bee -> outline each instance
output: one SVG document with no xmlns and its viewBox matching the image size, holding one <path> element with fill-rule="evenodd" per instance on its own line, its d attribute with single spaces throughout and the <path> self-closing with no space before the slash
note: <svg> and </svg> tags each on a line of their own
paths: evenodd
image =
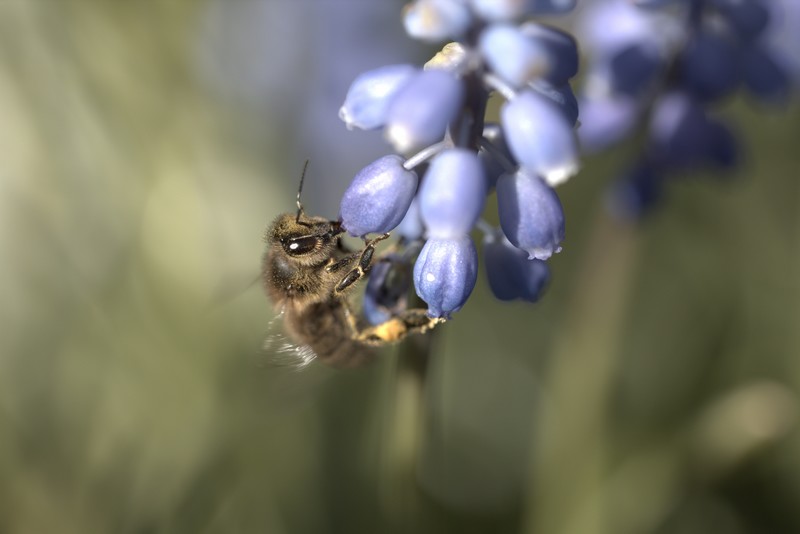
<svg viewBox="0 0 800 534">
<path fill-rule="evenodd" d="M 284 330 L 293 341 L 307 348 L 297 352 L 305 364 L 315 358 L 334 367 L 356 367 L 372 360 L 378 347 L 400 341 L 410 334 L 426 332 L 445 320 L 441 318 L 429 318 L 424 309 L 406 309 L 380 324 L 369 327 L 352 312 L 348 295 L 358 282 L 367 276 L 375 260 L 376 245 L 389 237 L 389 233 L 365 240 L 361 251 L 348 251 L 341 239 L 345 231 L 341 222 L 306 215 L 300 200 L 307 163 L 301 177 L 297 198 L 297 212 L 279 215 L 268 228 L 264 237 L 266 248 L 262 261 L 262 281 L 265 291 L 282 315 Z"/>
</svg>

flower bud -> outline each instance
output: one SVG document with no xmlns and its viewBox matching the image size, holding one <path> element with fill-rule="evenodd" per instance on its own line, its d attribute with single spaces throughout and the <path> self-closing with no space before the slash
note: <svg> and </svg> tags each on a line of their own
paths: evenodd
<svg viewBox="0 0 800 534">
<path fill-rule="evenodd" d="M 407 308 L 407 296 L 410 285 L 410 265 L 398 258 L 389 257 L 389 261 L 375 262 L 371 268 L 365 291 L 362 310 L 367 321 L 374 325 L 387 321 Z"/>
<path fill-rule="evenodd" d="M 474 288 L 477 278 L 478 259 L 475 247 L 470 237 L 465 235 L 454 239 L 429 239 L 418 256 L 414 268 L 414 281 L 416 292 L 428 305 L 428 316 L 448 318 L 462 307 Z"/>
<path fill-rule="evenodd" d="M 541 179 L 523 169 L 515 173 L 501 176 L 497 184 L 497 195 L 499 216 L 502 229 L 507 238 L 514 246 L 527 252 L 529 259 L 547 260 L 553 253 L 561 252 L 560 242 L 564 239 L 565 227 L 563 209 L 555 191 Z"/>
<path fill-rule="evenodd" d="M 709 33 L 697 33 L 690 42 L 685 51 L 681 68 L 682 80 L 686 88 L 698 98 L 705 101 L 712 101 L 720 98 L 732 92 L 740 81 L 737 51 L 734 45 L 721 36 Z"/>
<path fill-rule="evenodd" d="M 481 17 L 490 21 L 512 21 L 526 14 L 531 4 L 531 0 L 470 0 L 473 10 Z"/>
<path fill-rule="evenodd" d="M 662 54 L 661 48 L 657 44 L 646 41 L 633 43 L 622 48 L 611 57 L 608 64 L 611 92 L 636 98 L 644 95 L 647 90 L 651 88 L 657 77 L 667 66 L 666 58 Z"/>
<path fill-rule="evenodd" d="M 504 24 L 492 24 L 480 34 L 479 48 L 487 63 L 495 73 L 508 83 L 517 88 L 535 79 L 540 77 L 550 69 L 550 62 L 546 50 L 538 43 L 525 35 L 515 26 Z"/>
<path fill-rule="evenodd" d="M 565 13 L 572 11 L 577 6 L 577 0 L 529 0 L 531 7 L 530 13 L 536 15 L 549 15 Z"/>
<path fill-rule="evenodd" d="M 624 173 L 616 183 L 611 188 L 606 199 L 606 205 L 611 214 L 620 220 L 636 220 L 643 217 L 661 197 L 664 178 L 653 165 L 647 159 L 638 162 Z"/>
<path fill-rule="evenodd" d="M 462 148 L 454 148 L 445 151 L 435 157 L 431 163 L 422 181 L 419 194 L 421 215 L 426 227 L 428 237 L 439 239 L 453 238 L 467 234 L 472 228 L 483 210 L 487 193 L 486 180 L 482 166 L 476 153 Z"/>
<path fill-rule="evenodd" d="M 520 164 L 541 176 L 551 185 L 558 185 L 577 172 L 579 166 L 575 136 L 572 128 L 560 108 L 547 98 L 529 90 L 518 94 L 514 99 L 505 103 L 501 110 L 501 122 L 507 143 L 512 153 Z"/>
<path fill-rule="evenodd" d="M 543 79 L 532 82 L 529 87 L 541 95 L 547 98 L 557 105 L 568 122 L 573 128 L 577 124 L 579 113 L 579 108 L 577 99 L 569 83 L 556 87 Z"/>
<path fill-rule="evenodd" d="M 748 40 L 752 40 L 758 37 L 768 27 L 771 17 L 771 13 L 769 7 L 770 2 L 763 2 L 759 0 L 712 0 L 713 3 L 736 31 L 738 36 Z"/>
<path fill-rule="evenodd" d="M 739 162 L 740 147 L 736 137 L 729 127 L 725 123 L 709 117 L 707 136 L 708 147 L 707 162 L 711 167 L 719 169 L 733 169 Z"/>
<path fill-rule="evenodd" d="M 656 101 L 650 126 L 651 141 L 659 164 L 670 169 L 683 169 L 703 165 L 726 168 L 732 166 L 736 159 L 736 143 L 730 130 L 720 122 L 708 116 L 703 105 L 684 93 L 673 92 L 665 95 Z"/>
<path fill-rule="evenodd" d="M 764 103 L 777 104 L 785 104 L 789 99 L 792 89 L 792 82 L 788 71 L 767 52 L 758 46 L 746 47 L 742 52 L 741 65 L 743 82 L 748 91 Z"/>
<path fill-rule="evenodd" d="M 403 167 L 404 159 L 396 155 L 387 155 L 373 162 L 359 172 L 343 195 L 340 210 L 340 216 L 343 226 L 351 235 L 362 236 L 372 233 L 386 233 L 395 228 L 404 217 L 414 197 L 418 183 L 418 176 L 412 171 L 407 170 Z"/>
<path fill-rule="evenodd" d="M 363 73 L 357 77 L 351 85 L 346 96 L 345 101 L 339 111 L 339 116 L 349 129 L 357 128 L 367 130 L 378 128 L 384 125 L 390 102 L 399 89 L 419 70 L 415 66 L 403 64 L 386 66 Z"/>
<path fill-rule="evenodd" d="M 472 16 L 467 6 L 460 0 L 417 0 L 406 6 L 403 15 L 403 24 L 409 36 L 416 39 L 429 42 L 436 42 L 445 40 L 449 38 L 459 38 L 467 31 L 472 23 Z"/>
<path fill-rule="evenodd" d="M 470 3 L 477 14 L 483 18 L 492 21 L 511 21 L 528 15 L 565 13 L 575 8 L 577 0 L 470 0 Z"/>
<path fill-rule="evenodd" d="M 464 97 L 464 87 L 460 80 L 451 73 L 437 68 L 416 73 L 404 86 L 392 100 L 388 111 L 385 135 L 387 139 L 397 151 L 405 154 L 424 147 L 442 139 L 449 124 L 456 116 L 462 105 Z"/>
<path fill-rule="evenodd" d="M 576 40 L 569 34 L 559 29 L 534 22 L 526 22 L 520 26 L 521 33 L 538 44 L 547 52 L 550 59 L 548 72 L 543 77 L 554 86 L 562 86 L 578 73 L 579 57 Z"/>
<path fill-rule="evenodd" d="M 612 55 L 622 48 L 636 42 L 651 42 L 659 44 L 662 48 L 682 30 L 682 24 L 671 17 L 661 17 L 655 10 L 643 9 L 628 1 L 613 1 L 611 2 L 586 2 L 575 34 L 581 36 L 582 48 L 597 57 Z"/>
<path fill-rule="evenodd" d="M 498 300 L 509 301 L 519 299 L 535 303 L 540 297 L 550 278 L 550 271 L 548 266 L 544 261 L 528 258 L 525 252 L 513 246 L 499 231 L 497 236 L 487 236 L 483 250 L 487 277 L 491 291 Z"/>
</svg>

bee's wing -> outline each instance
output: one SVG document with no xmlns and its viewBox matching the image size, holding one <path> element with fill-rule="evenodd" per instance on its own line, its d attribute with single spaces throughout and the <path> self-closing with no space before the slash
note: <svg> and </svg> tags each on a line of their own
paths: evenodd
<svg viewBox="0 0 800 534">
<path fill-rule="evenodd" d="M 316 353 L 307 345 L 298 345 L 288 338 L 282 330 L 284 309 L 281 309 L 278 314 L 269 321 L 267 334 L 262 347 L 266 365 L 273 367 L 287 368 L 297 371 L 303 370 L 317 358 Z"/>
<path fill-rule="evenodd" d="M 262 366 L 269 371 L 265 383 L 271 399 L 270 406 L 283 411 L 291 407 L 296 408 L 316 399 L 326 383 L 335 376 L 333 368 L 322 365 L 309 365 L 318 357 L 310 347 L 294 343 L 283 331 L 284 312 L 281 310 L 268 324 L 268 330 L 259 357 Z"/>
</svg>

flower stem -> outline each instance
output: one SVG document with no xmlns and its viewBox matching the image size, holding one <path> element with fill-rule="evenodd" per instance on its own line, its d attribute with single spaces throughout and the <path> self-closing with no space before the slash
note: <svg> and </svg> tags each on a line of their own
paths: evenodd
<svg viewBox="0 0 800 534">
<path fill-rule="evenodd" d="M 416 479 L 417 468 L 421 457 L 426 410 L 425 387 L 434 340 L 437 331 L 433 330 L 424 335 L 411 336 L 400 345 L 396 367 L 393 374 L 393 390 L 390 405 L 390 424 L 383 438 L 383 473 L 381 483 L 381 497 L 384 513 L 398 532 L 411 532 L 416 530 L 410 522 L 419 516 L 420 505 Z M 420 307 L 425 304 L 416 295 L 409 301 L 411 306 Z"/>
<path fill-rule="evenodd" d="M 552 362 L 547 379 L 551 395 L 536 423 L 542 443 L 533 463 L 529 501 L 525 509 L 532 512 L 525 520 L 525 532 L 607 534 L 603 515 L 607 507 L 601 489 L 603 474 L 607 468 L 609 441 L 607 419 L 620 341 L 625 334 L 626 315 L 639 262 L 640 236 L 635 225 L 618 225 L 608 217 L 602 209 L 598 209 L 589 246 L 576 280 L 572 297 L 563 316 L 551 357 Z"/>
</svg>

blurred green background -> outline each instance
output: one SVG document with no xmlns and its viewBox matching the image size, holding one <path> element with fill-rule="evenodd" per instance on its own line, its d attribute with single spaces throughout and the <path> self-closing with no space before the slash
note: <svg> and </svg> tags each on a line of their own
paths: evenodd
<svg viewBox="0 0 800 534">
<path fill-rule="evenodd" d="M 374 366 L 346 373 L 315 366 L 300 373 L 272 366 L 261 346 L 273 313 L 257 282 L 263 229 L 276 214 L 290 209 L 302 161 L 311 156 L 308 210 L 333 217 L 346 182 L 367 161 L 365 138 L 344 131 L 334 117 L 344 91 L 325 84 L 338 73 L 345 87 L 359 69 L 338 68 L 327 41 L 353 32 L 318 11 L 324 9 L 367 31 L 357 39 L 402 34 L 397 15 L 401 2 L 388 2 L 362 23 L 351 15 L 376 1 L 216 0 L 212 1 L 4 0 L 0 5 L 0 527 L 2 533 L 524 532 L 545 534 L 708 533 L 800 533 L 800 446 L 797 422 L 800 381 L 800 151 L 800 109 L 769 113 L 738 100 L 727 106 L 749 148 L 745 164 L 732 178 L 693 177 L 672 185 L 665 206 L 636 227 L 609 220 L 603 210 L 604 188 L 636 148 L 630 145 L 586 161 L 582 172 L 560 190 L 569 222 L 564 251 L 552 261 L 554 276 L 548 295 L 537 305 L 496 303 L 482 279 L 466 308 L 432 338 L 429 366 L 388 350 Z M 395 57 L 423 58 L 400 41 L 386 46 Z M 370 150 L 385 151 L 378 138 Z M 328 117 L 314 118 L 315 105 Z"/>
</svg>

